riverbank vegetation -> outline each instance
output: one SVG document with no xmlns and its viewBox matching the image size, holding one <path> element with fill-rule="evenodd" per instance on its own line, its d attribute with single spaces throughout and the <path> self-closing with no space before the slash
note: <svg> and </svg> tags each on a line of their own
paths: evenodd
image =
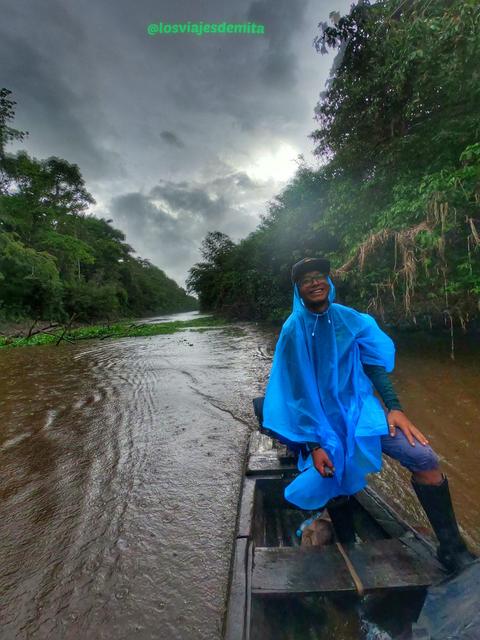
<svg viewBox="0 0 480 640">
<path fill-rule="evenodd" d="M 88 208 L 95 202 L 87 189 L 78 166 L 56 157 L 40 160 L 30 157 L 24 150 L 14 154 L 5 152 L 8 142 L 24 140 L 26 133 L 13 128 L 14 106 L 10 90 L 0 88 L 0 321 L 30 319 L 66 322 L 74 316 L 78 322 L 123 317 L 144 317 L 150 314 L 177 312 L 195 309 L 198 303 L 162 271 L 148 261 L 134 255 L 134 249 L 126 243 L 124 234 L 111 225 L 112 221 L 88 215 Z"/>
<path fill-rule="evenodd" d="M 200 331 L 220 328 L 226 325 L 226 321 L 218 317 L 207 316 L 183 321 L 177 321 L 158 323 L 137 323 L 125 322 L 92 326 L 72 327 L 67 325 L 63 326 L 55 324 L 31 331 L 25 335 L 18 335 L 0 336 L 0 347 L 19 347 L 52 344 L 58 345 L 62 342 L 73 343 L 80 340 L 134 337 L 144 337 L 168 334 L 189 329 Z"/>
<path fill-rule="evenodd" d="M 438 0 L 432 3 L 424 0 L 381 0 L 375 3 L 358 2 L 347 16 L 331 15 L 331 24 L 322 24 L 314 45 L 321 54 L 333 48 L 337 51 L 329 80 L 314 113 L 318 126 L 311 134 L 317 156 L 324 162 L 318 169 L 302 164 L 288 186 L 272 201 L 257 230 L 237 244 L 220 232 L 211 232 L 203 242 L 203 261 L 192 267 L 187 285 L 199 297 L 201 308 L 244 318 L 280 320 L 286 317 L 291 307 L 290 264 L 305 256 L 325 255 L 331 259 L 339 300 L 398 326 L 477 326 L 480 314 L 480 149 L 480 9 L 476 0 Z"/>
</svg>

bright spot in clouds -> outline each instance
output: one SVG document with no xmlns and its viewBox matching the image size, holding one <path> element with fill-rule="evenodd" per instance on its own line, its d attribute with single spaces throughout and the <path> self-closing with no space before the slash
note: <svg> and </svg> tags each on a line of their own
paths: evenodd
<svg viewBox="0 0 480 640">
<path fill-rule="evenodd" d="M 277 181 L 286 181 L 293 176 L 298 167 L 297 160 L 299 153 L 294 147 L 286 143 L 282 143 L 276 150 L 260 153 L 254 163 L 245 167 L 244 170 L 251 179 L 258 180 L 267 181 L 271 179 Z"/>
</svg>

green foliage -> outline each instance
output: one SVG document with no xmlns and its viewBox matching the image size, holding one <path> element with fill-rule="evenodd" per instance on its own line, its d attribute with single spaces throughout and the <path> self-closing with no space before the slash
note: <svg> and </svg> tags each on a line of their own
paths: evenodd
<svg viewBox="0 0 480 640">
<path fill-rule="evenodd" d="M 65 288 L 64 305 L 68 315 L 73 315 L 81 321 L 90 320 L 108 319 L 118 317 L 121 311 L 122 294 L 122 290 L 111 283 L 100 285 L 90 282 L 86 282 L 81 280 L 66 283 Z"/>
<path fill-rule="evenodd" d="M 46 252 L 40 252 L 25 246 L 10 234 L 0 232 L 0 298 L 3 310 L 10 310 L 15 316 L 23 313 L 32 317 L 48 317 L 61 303 L 61 283 L 54 258 Z"/>
<path fill-rule="evenodd" d="M 8 142 L 16 140 L 22 141 L 29 132 L 23 132 L 10 127 L 8 123 L 14 119 L 14 106 L 16 103 L 9 97 L 12 92 L 5 88 L 0 88 L 0 159 L 3 159 L 5 154 L 5 147 Z M 0 193 L 1 191 L 1 180 L 0 182 Z"/>
<path fill-rule="evenodd" d="M 123 323 L 100 326 L 95 326 L 76 328 L 65 332 L 61 329 L 52 332 L 38 333 L 30 337 L 16 338 L 0 337 L 0 347 L 17 347 L 46 345 L 58 343 L 60 338 L 70 342 L 78 340 L 135 337 L 145 337 L 170 334 L 188 329 L 202 331 L 220 328 L 225 324 L 225 320 L 217 317 L 204 317 L 185 321 L 177 321 L 165 323 L 155 323 L 138 325 Z"/>
<path fill-rule="evenodd" d="M 63 320 L 73 315 L 84 321 L 196 309 L 196 300 L 191 297 L 161 270 L 142 259 L 133 257 L 133 249 L 126 243 L 124 234 L 111 226 L 110 221 L 87 215 L 88 207 L 95 202 L 87 189 L 78 166 L 56 157 L 38 160 L 21 151 L 14 155 L 5 153 L 5 144 L 13 140 L 22 140 L 25 134 L 8 126 L 14 117 L 14 104 L 7 89 L 0 89 L 0 312 L 3 318 L 30 317 L 34 319 Z"/>
<path fill-rule="evenodd" d="M 246 239 L 192 269 L 189 283 L 205 309 L 220 310 L 242 317 L 279 319 L 290 309 L 291 290 L 289 275 L 290 265 L 303 256 L 327 255 L 338 272 L 336 280 L 339 300 L 377 314 L 394 324 L 417 322 L 417 315 L 437 323 L 454 316 L 465 326 L 479 314 L 480 265 L 480 74 L 477 62 L 480 57 L 480 7 L 475 0 L 425 2 L 421 0 L 381 0 L 373 4 L 364 0 L 343 17 L 335 15 L 333 25 L 323 24 L 314 45 L 322 53 L 333 47 L 338 51 L 326 89 L 315 111 L 318 127 L 311 136 L 324 163 L 317 171 L 301 165 L 294 179 L 272 203 L 259 228 Z"/>
</svg>

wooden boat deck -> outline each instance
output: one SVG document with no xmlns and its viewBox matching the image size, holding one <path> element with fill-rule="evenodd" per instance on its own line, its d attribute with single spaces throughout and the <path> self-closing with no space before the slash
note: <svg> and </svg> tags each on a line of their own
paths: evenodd
<svg viewBox="0 0 480 640">
<path fill-rule="evenodd" d="M 224 640 L 250 640 L 256 604 L 271 599 L 285 599 L 313 594 L 338 595 L 356 594 L 357 587 L 338 547 L 334 544 L 323 547 L 302 547 L 294 531 L 310 514 L 292 507 L 283 497 L 284 488 L 297 472 L 296 461 L 283 446 L 276 449 L 269 438 L 259 433 L 252 433 L 239 510 L 229 598 L 224 628 Z M 432 544 L 409 526 L 371 489 L 366 489 L 355 496 L 354 511 L 355 525 L 362 542 L 343 546 L 367 593 L 419 591 L 441 580 L 445 575 L 434 555 Z"/>
<path fill-rule="evenodd" d="M 333 593 L 356 592 L 356 587 L 339 550 L 334 544 L 323 547 L 303 547 L 255 548 L 255 559 L 251 587 L 252 594 L 263 596 L 276 596 L 307 593 Z M 344 546 L 362 582 L 366 593 L 382 590 L 408 589 L 429 586 L 438 576 L 438 570 L 434 564 L 419 563 L 417 553 L 397 539 L 387 539 Z"/>
</svg>

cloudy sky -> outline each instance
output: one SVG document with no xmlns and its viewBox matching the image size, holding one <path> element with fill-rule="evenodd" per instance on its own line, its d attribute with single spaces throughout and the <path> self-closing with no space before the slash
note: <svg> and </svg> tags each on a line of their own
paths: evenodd
<svg viewBox="0 0 480 640">
<path fill-rule="evenodd" d="M 10 149 L 23 148 L 36 157 L 59 156 L 78 165 L 97 204 L 90 213 L 112 219 L 139 255 L 152 261 L 183 285 L 189 267 L 199 259 L 199 246 L 207 231 L 220 229 L 237 241 L 255 228 L 270 199 L 282 189 L 297 167 L 299 154 L 315 166 L 309 134 L 315 127 L 312 112 L 328 76 L 333 57 L 316 53 L 312 43 L 319 22 L 327 20 L 331 11 L 348 12 L 352 0 L 109 0 L 5 0 L 0 25 L 0 85 L 9 88 L 17 102 L 15 127 L 30 131 L 25 142 Z M 254 22 L 265 25 L 265 35 L 147 35 L 149 23 L 177 23 L 186 22 Z"/>
</svg>

